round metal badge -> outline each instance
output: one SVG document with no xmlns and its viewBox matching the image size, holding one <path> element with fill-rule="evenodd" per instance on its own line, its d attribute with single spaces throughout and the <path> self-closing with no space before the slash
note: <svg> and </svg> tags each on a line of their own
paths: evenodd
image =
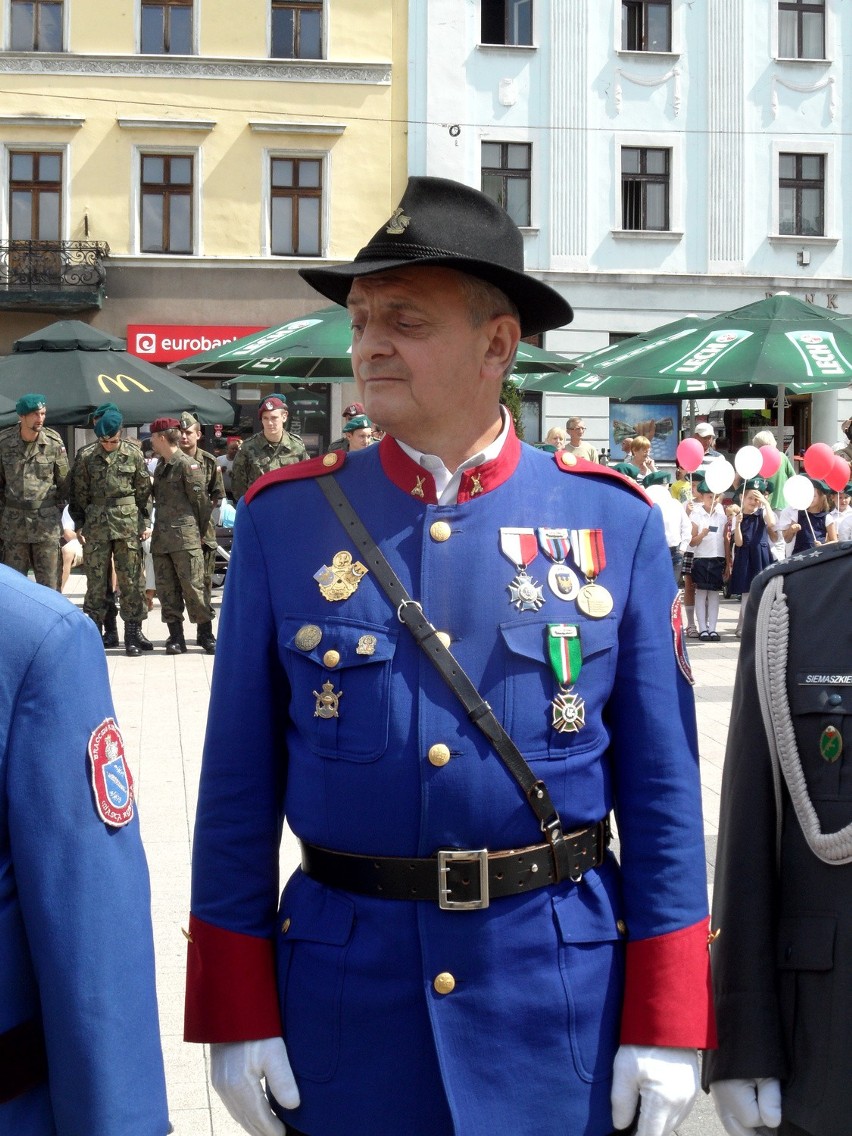
<svg viewBox="0 0 852 1136">
<path fill-rule="evenodd" d="M 320 642 L 322 638 L 322 631 L 318 626 L 309 624 L 303 626 L 297 631 L 294 641 L 297 648 L 303 651 L 308 652 L 314 649 Z"/>
</svg>

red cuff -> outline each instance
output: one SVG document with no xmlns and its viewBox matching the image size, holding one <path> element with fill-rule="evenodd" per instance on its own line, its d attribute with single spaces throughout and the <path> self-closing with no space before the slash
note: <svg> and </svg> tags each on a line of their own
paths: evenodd
<svg viewBox="0 0 852 1136">
<path fill-rule="evenodd" d="M 708 941 L 709 918 L 692 926 L 646 940 L 628 942 L 626 953 L 626 973 L 621 1035 L 621 1044 L 694 1048 L 713 1048 L 716 1044 L 715 1020 L 713 1010 Z"/>
<path fill-rule="evenodd" d="M 219 1042 L 246 1041 L 282 1036 L 277 988 L 274 947 L 271 940 L 228 931 L 191 916 L 188 949 L 184 1039 L 189 1042 Z"/>
</svg>

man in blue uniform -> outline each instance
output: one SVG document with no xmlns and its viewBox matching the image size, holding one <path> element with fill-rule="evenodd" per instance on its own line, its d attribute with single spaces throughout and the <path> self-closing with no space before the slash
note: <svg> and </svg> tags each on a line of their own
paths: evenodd
<svg viewBox="0 0 852 1136">
<path fill-rule="evenodd" d="M 14 1136 L 60 1136 L 84 1133 L 100 1136 L 163 1136 L 169 1130 L 156 998 L 148 875 L 120 731 L 116 725 L 101 640 L 94 623 L 62 597 L 0 565 L 0 990 L 0 1132 Z"/>
<path fill-rule="evenodd" d="M 541 1136 L 602 1136 L 632 1123 L 641 1096 L 639 1136 L 667 1136 L 689 1111 L 697 1086 L 696 1046 L 713 1041 L 708 985 L 706 889 L 693 705 L 663 524 L 640 490 L 610 471 L 567 454 L 548 454 L 520 444 L 498 398 L 521 336 L 563 325 L 573 314 L 561 295 L 523 273 L 523 237 L 502 209 L 476 190 L 442 179 L 412 178 L 398 209 L 351 264 L 304 272 L 311 285 L 352 312 L 353 370 L 367 415 L 387 429 L 383 442 L 356 455 L 332 454 L 269 474 L 250 489 L 239 511 L 223 611 L 195 834 L 186 1037 L 212 1043 L 212 1079 L 229 1110 L 250 1133 L 322 1136 Z M 492 723 L 486 706 L 466 713 L 453 689 L 461 666 L 523 755 L 521 770 L 501 737 L 499 754 L 474 722 Z M 278 845 L 284 816 L 302 843 L 303 863 L 278 897 Z M 380 558 L 325 497 L 344 492 L 397 577 L 388 581 Z M 618 820 L 622 865 L 607 851 L 610 810 Z M 238 720 L 223 707 L 236 702 L 253 710 Z M 428 660 L 403 620 L 417 626 Z"/>
</svg>

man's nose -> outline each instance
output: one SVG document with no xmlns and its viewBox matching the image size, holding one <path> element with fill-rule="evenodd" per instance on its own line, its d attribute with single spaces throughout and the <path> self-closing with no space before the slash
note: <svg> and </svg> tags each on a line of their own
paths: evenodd
<svg viewBox="0 0 852 1136">
<path fill-rule="evenodd" d="M 358 350 L 363 358 L 374 358 L 388 355 L 393 352 L 393 346 L 388 336 L 383 322 L 374 318 L 369 318 L 365 321 L 358 345 Z"/>
</svg>

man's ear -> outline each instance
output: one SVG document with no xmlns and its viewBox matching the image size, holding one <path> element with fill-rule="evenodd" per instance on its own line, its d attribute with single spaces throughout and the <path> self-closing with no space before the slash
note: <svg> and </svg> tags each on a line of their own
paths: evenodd
<svg viewBox="0 0 852 1136">
<path fill-rule="evenodd" d="M 513 361 L 520 338 L 520 327 L 517 320 L 509 314 L 492 318 L 486 326 L 489 341 L 483 361 L 483 369 L 502 377 Z"/>
</svg>

